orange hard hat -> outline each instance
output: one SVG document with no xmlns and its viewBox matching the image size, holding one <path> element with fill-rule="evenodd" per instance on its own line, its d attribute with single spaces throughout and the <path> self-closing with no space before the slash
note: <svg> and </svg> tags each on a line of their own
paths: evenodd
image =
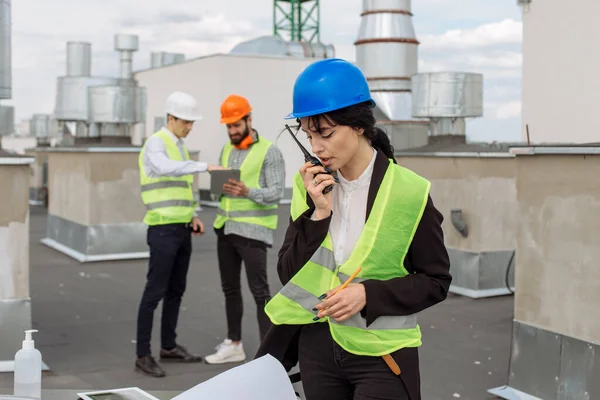
<svg viewBox="0 0 600 400">
<path fill-rule="evenodd" d="M 223 102 L 220 109 L 221 113 L 221 117 L 220 122 L 226 124 L 234 123 L 238 121 L 249 114 L 252 110 L 250 104 L 246 98 L 240 95 L 232 94 L 227 97 Z"/>
</svg>

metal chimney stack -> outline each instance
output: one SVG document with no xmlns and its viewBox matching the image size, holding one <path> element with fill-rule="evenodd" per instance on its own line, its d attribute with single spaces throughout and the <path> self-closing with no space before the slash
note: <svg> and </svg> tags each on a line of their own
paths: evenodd
<svg viewBox="0 0 600 400">
<path fill-rule="evenodd" d="M 411 120 L 411 76 L 418 72 L 418 45 L 413 26 L 410 0 L 363 0 L 363 9 L 358 38 L 355 43 L 357 63 L 367 77 L 371 91 L 381 110 L 392 121 Z"/>
<path fill-rule="evenodd" d="M 416 147 L 427 144 L 428 121 L 413 118 L 412 111 L 411 77 L 418 72 L 418 44 L 413 26 L 410 0 L 363 0 L 363 9 L 358 37 L 355 43 L 357 64 L 367 78 L 372 95 L 377 104 L 375 112 L 377 123 L 387 131 L 393 145 L 397 149 Z"/>
</svg>

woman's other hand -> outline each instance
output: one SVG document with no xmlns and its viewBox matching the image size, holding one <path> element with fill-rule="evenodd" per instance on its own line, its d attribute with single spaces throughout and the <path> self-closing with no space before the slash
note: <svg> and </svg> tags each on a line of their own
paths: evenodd
<svg viewBox="0 0 600 400">
<path fill-rule="evenodd" d="M 308 162 L 302 166 L 299 171 L 302 177 L 303 177 L 304 185 L 315 206 L 316 219 L 324 219 L 329 217 L 331 213 L 332 195 L 332 191 L 324 195 L 322 192 L 327 186 L 336 184 L 334 177 L 330 174 L 325 173 L 324 167 L 320 166 L 315 166 L 310 162 Z"/>
<path fill-rule="evenodd" d="M 362 310 L 366 304 L 366 294 L 365 287 L 359 283 L 352 283 L 334 295 L 333 294 L 337 288 L 337 287 L 327 292 L 327 297 L 319 304 L 315 308 L 319 310 L 317 317 L 321 318 L 328 316 L 340 322 L 343 322 Z"/>
</svg>

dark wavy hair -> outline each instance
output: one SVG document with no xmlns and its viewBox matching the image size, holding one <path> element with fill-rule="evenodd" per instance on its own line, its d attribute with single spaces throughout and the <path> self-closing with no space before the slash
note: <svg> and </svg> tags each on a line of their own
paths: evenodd
<svg viewBox="0 0 600 400">
<path fill-rule="evenodd" d="M 375 119 L 370 102 L 362 102 L 348 107 L 318 115 L 309 117 L 309 124 L 314 127 L 317 132 L 321 133 L 321 121 L 326 120 L 330 126 L 336 126 L 340 125 L 350 127 L 354 129 L 363 129 L 365 136 L 373 147 L 382 152 L 395 163 L 394 149 L 387 134 L 382 129 L 375 126 Z M 298 125 L 300 125 L 299 119 L 297 119 Z"/>
</svg>

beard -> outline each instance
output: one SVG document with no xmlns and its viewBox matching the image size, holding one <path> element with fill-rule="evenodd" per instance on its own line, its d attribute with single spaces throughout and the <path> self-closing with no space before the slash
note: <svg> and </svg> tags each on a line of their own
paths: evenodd
<svg viewBox="0 0 600 400">
<path fill-rule="evenodd" d="M 246 137 L 250 135 L 250 129 L 247 124 L 245 130 L 241 136 L 237 136 L 233 137 L 230 136 L 230 140 L 233 145 L 237 145 L 241 143 Z"/>
</svg>

